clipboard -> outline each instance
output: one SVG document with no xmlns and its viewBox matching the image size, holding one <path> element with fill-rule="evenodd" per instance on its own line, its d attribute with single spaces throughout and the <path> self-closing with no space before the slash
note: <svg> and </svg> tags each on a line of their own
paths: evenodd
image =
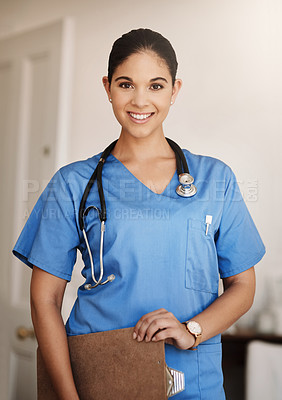
<svg viewBox="0 0 282 400">
<path fill-rule="evenodd" d="M 132 338 L 133 328 L 121 329 L 68 337 L 70 356 L 74 379 L 80 400 L 123 400 L 127 399 L 146 400 L 150 399 L 159 400 L 166 400 L 173 384 L 173 378 L 166 365 L 165 358 L 164 341 L 158 342 L 138 342 Z M 37 382 L 38 400 L 56 400 L 57 398 L 44 365 L 39 347 L 37 353 Z"/>
</svg>

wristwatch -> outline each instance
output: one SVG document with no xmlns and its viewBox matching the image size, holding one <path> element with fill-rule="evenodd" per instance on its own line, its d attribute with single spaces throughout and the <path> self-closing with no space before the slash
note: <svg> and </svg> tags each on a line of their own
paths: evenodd
<svg viewBox="0 0 282 400">
<path fill-rule="evenodd" d="M 194 345 L 190 348 L 188 349 L 192 350 L 196 350 L 196 348 L 199 344 L 201 342 L 202 334 L 202 329 L 201 325 L 197 322 L 193 320 L 190 320 L 183 323 L 186 325 L 186 328 L 190 334 L 191 334 L 195 337 L 195 341 Z"/>
</svg>

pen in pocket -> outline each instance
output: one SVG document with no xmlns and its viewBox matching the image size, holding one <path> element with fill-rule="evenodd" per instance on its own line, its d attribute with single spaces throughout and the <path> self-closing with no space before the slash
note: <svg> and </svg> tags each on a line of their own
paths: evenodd
<svg viewBox="0 0 282 400">
<path fill-rule="evenodd" d="M 209 227 L 211 225 L 212 221 L 212 216 L 210 215 L 206 215 L 206 221 L 205 219 L 206 228 L 205 235 L 209 234 L 208 233 Z"/>
</svg>

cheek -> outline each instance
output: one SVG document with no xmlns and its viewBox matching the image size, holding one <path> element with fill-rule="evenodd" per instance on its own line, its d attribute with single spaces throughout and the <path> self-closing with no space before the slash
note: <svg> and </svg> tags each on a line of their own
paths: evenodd
<svg viewBox="0 0 282 400">
<path fill-rule="evenodd" d="M 167 98 L 161 100 L 163 101 L 159 101 L 157 106 L 160 112 L 161 111 L 163 113 L 167 114 L 168 110 L 169 111 L 171 103 L 171 97 L 167 97 Z"/>
<path fill-rule="evenodd" d="M 130 92 L 126 92 L 118 91 L 113 90 L 111 94 L 112 94 L 113 105 L 114 104 L 115 104 L 117 108 L 121 108 L 131 100 L 132 95 Z"/>
<path fill-rule="evenodd" d="M 114 115 L 118 122 L 120 123 L 122 122 L 121 111 L 120 113 L 120 108 L 113 100 L 112 108 Z"/>
<path fill-rule="evenodd" d="M 126 102 L 126 101 L 123 96 L 116 96 L 112 95 L 112 105 L 113 111 L 117 119 L 119 119 L 122 117 L 122 113 L 123 113 Z"/>
<path fill-rule="evenodd" d="M 170 107 L 171 100 L 172 96 L 172 93 L 170 91 L 166 91 L 166 92 L 162 94 L 162 96 L 158 99 L 156 99 L 156 103 L 158 103 L 159 107 L 159 108 L 166 109 Z"/>
</svg>

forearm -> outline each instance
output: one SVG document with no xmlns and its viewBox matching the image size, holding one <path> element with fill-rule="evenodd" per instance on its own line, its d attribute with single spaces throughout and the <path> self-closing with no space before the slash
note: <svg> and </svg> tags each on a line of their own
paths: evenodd
<svg viewBox="0 0 282 400">
<path fill-rule="evenodd" d="M 61 308 L 66 285 L 66 281 L 50 274 L 34 266 L 32 274 L 31 285 L 31 313 L 35 332 L 46 368 L 49 374 L 55 391 L 60 400 L 78 400 L 78 395 L 75 386 L 71 369 L 67 338 L 65 329 L 61 314 Z"/>
<path fill-rule="evenodd" d="M 219 297 L 207 308 L 202 312 L 194 317 L 192 319 L 200 323 L 203 331 L 202 336 L 202 342 L 207 340 L 216 335 L 225 331 L 244 314 L 249 310 L 253 302 L 255 290 L 255 277 L 253 268 L 234 277 L 230 280 L 225 282 L 226 287 L 224 293 Z"/>
<path fill-rule="evenodd" d="M 78 396 L 73 379 L 70 362 L 67 338 L 60 311 L 56 305 L 51 303 L 37 305 L 32 302 L 31 309 L 33 322 L 36 335 L 44 362 L 53 384 L 54 389 L 57 394 L 59 399 L 77 400 Z"/>
<path fill-rule="evenodd" d="M 201 313 L 190 318 L 200 323 L 202 330 L 202 342 L 224 331 L 246 312 L 251 306 L 253 301 L 255 290 L 255 279 L 254 268 L 250 269 L 232 277 L 224 279 L 225 292 L 222 295 Z M 195 342 L 195 338 L 186 328 L 182 322 L 177 319 L 172 313 L 164 309 L 159 309 L 142 316 L 135 326 L 134 331 L 133 338 L 139 341 L 155 341 L 164 340 L 169 344 L 173 345 L 180 349 L 185 350 L 191 348 Z"/>
</svg>

